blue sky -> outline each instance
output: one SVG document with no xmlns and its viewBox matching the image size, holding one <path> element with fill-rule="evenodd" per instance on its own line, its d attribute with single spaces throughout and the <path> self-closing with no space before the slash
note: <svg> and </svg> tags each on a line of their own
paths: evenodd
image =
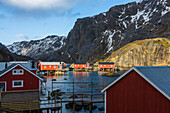
<svg viewBox="0 0 170 113">
<path fill-rule="evenodd" d="M 80 18 L 97 15 L 97 14 L 108 11 L 113 6 L 127 3 L 135 1 L 136 0 L 0 0 L 0 42 L 6 45 L 12 43 L 16 41 L 33 40 L 44 38 L 45 36 L 53 34 L 53 35 L 57 35 L 61 36 L 62 35 L 66 36 L 73 27 L 77 19 Z"/>
</svg>

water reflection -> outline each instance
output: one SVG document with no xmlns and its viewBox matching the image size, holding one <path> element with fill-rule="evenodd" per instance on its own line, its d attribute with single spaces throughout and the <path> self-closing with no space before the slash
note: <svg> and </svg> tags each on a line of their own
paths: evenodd
<svg viewBox="0 0 170 113">
<path fill-rule="evenodd" d="M 104 72 L 76 72 L 70 71 L 65 74 L 66 75 L 60 76 L 48 76 L 47 79 L 47 88 L 50 92 L 52 89 L 52 79 L 56 79 L 56 82 L 60 82 L 53 85 L 53 89 L 55 90 L 58 89 L 62 91 L 60 92 L 65 92 L 67 94 L 72 94 L 73 92 L 73 78 L 74 80 L 74 90 L 75 94 L 101 94 L 101 90 L 109 84 L 118 77 L 110 77 L 102 76 L 100 75 Z M 71 111 L 64 108 L 66 107 L 63 107 L 63 112 L 68 113 Z M 96 110 L 94 110 L 93 113 L 103 113 L 104 111 L 99 112 L 98 109 Z M 81 113 L 86 111 L 79 111 L 81 112 L 77 112 L 77 113 Z M 104 106 L 104 104 L 99 104 L 100 106 Z M 88 110 L 87 112 L 89 112 Z"/>
</svg>

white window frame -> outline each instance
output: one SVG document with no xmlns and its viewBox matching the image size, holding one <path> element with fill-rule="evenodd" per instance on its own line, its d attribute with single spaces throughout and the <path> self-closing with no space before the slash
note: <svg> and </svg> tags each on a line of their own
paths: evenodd
<svg viewBox="0 0 170 113">
<path fill-rule="evenodd" d="M 12 82 L 12 87 L 23 87 L 23 80 L 15 80 L 13 81 Z M 16 82 L 21 82 L 21 85 L 17 86 L 14 86 L 15 81 Z"/>
<path fill-rule="evenodd" d="M 24 70 L 22 69 L 14 69 L 12 72 L 13 75 L 23 75 L 24 74 Z M 16 73 L 13 72 L 16 71 Z M 19 72 L 22 71 L 22 73 Z"/>
</svg>

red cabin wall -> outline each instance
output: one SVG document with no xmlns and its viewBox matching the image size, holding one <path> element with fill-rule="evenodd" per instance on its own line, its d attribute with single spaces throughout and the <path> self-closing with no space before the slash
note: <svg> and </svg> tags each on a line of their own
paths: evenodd
<svg viewBox="0 0 170 113">
<path fill-rule="evenodd" d="M 42 65 L 40 66 L 40 70 L 50 70 L 48 71 L 53 70 L 57 70 L 58 69 L 58 65 Z M 43 67 L 46 66 L 46 68 Z M 55 66 L 55 68 L 53 67 Z"/>
<path fill-rule="evenodd" d="M 108 64 L 110 65 L 106 64 L 99 64 L 99 68 L 114 68 L 114 64 Z"/>
<path fill-rule="evenodd" d="M 74 68 L 86 68 L 87 66 L 87 64 L 74 64 Z"/>
<path fill-rule="evenodd" d="M 21 67 L 19 66 L 18 66 L 13 69 L 22 69 L 24 70 L 24 74 L 22 75 L 14 75 L 12 74 L 12 70 L 8 72 L 4 75 L 0 77 L 0 81 L 6 81 L 6 91 L 14 91 L 29 90 L 39 90 L 39 79 Z M 12 87 L 12 81 L 15 80 L 23 80 L 23 87 Z"/>
<path fill-rule="evenodd" d="M 131 72 L 107 90 L 106 91 L 106 113 L 170 113 L 170 101 L 156 89 L 152 86 L 145 80 L 134 71 Z"/>
<path fill-rule="evenodd" d="M 37 70 L 31 70 L 31 72 L 34 72 L 32 73 L 37 74 Z"/>
</svg>

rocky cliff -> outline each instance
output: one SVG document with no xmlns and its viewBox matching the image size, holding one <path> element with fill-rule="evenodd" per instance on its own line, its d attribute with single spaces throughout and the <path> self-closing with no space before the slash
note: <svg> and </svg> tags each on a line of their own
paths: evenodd
<svg viewBox="0 0 170 113">
<path fill-rule="evenodd" d="M 13 61 L 19 61 L 32 60 L 32 58 L 24 56 L 18 55 L 15 54 L 10 52 L 5 46 L 4 44 L 3 46 L 0 42 L 0 62 L 4 62 Z"/>
<path fill-rule="evenodd" d="M 69 33 L 66 40 L 62 46 L 61 42 L 59 48 L 55 46 L 53 47 L 54 44 L 49 44 L 53 46 L 48 48 L 50 49 L 46 49 L 47 46 L 43 46 L 36 41 L 27 42 L 23 42 L 18 45 L 17 43 L 13 46 L 9 45 L 8 47 L 10 51 L 18 54 L 22 54 L 33 57 L 33 58 L 38 59 L 52 61 L 79 62 L 95 62 L 99 60 L 99 59 L 103 59 L 110 55 L 113 51 L 117 50 L 127 44 L 134 41 L 138 40 L 149 39 L 153 38 L 160 37 L 170 38 L 170 0 L 143 0 L 139 2 L 134 2 L 122 5 L 112 7 L 109 11 L 90 17 L 82 18 L 77 20 L 73 28 Z M 16 46 L 20 49 L 12 50 Z M 53 41 L 54 43 L 57 41 Z"/>
<path fill-rule="evenodd" d="M 53 60 L 55 60 L 55 55 L 54 57 L 52 53 L 51 55 L 51 53 L 58 50 L 64 46 L 65 45 L 66 37 L 63 36 L 51 35 L 49 36 L 48 36 L 42 39 L 38 40 L 25 41 L 17 42 L 12 43 L 14 44 L 7 45 L 7 47 L 12 53 L 16 53 L 18 55 L 22 55 L 32 57 L 34 59 L 39 60 L 43 60 L 47 61 L 48 59 L 48 55 L 50 56 L 52 55 L 53 57 Z"/>
<path fill-rule="evenodd" d="M 112 52 L 127 44 L 136 40 L 140 40 L 145 39 L 159 37 L 170 37 L 170 1 L 168 0 L 144 0 L 140 2 L 135 2 L 123 5 L 116 6 L 112 7 L 109 11 L 95 16 L 86 18 L 78 19 L 73 28 L 70 32 L 67 39 L 66 44 L 63 48 L 58 51 L 54 53 L 59 59 L 71 62 L 94 62 L 100 59 L 105 58 Z"/>
<path fill-rule="evenodd" d="M 99 60 L 101 61 L 108 62 L 115 62 L 115 65 L 118 67 L 124 67 L 141 66 L 152 66 L 165 65 L 169 65 L 170 67 L 170 39 L 162 38 L 154 38 L 156 39 L 151 39 L 139 40 L 128 44 L 124 46 L 116 51 L 112 52 L 112 54 L 107 58 L 103 60 Z"/>
</svg>

